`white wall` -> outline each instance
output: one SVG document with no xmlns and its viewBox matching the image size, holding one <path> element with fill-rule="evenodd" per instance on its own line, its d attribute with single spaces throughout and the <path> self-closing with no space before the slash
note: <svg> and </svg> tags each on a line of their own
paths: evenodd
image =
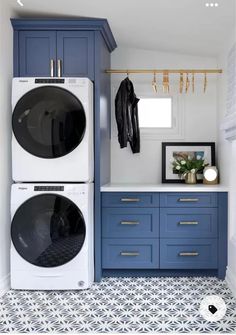
<svg viewBox="0 0 236 335">
<path fill-rule="evenodd" d="M 224 139 L 224 131 L 220 130 L 218 135 L 219 141 L 219 162 L 221 174 L 221 181 L 229 186 L 229 223 L 228 230 L 229 228 L 228 240 L 229 238 L 228 247 L 228 263 L 227 274 L 226 278 L 229 285 L 236 296 L 236 141 L 230 142 Z M 226 105 L 227 99 L 227 60 L 228 54 L 230 50 L 236 41 L 236 30 L 234 30 L 225 44 L 222 48 L 223 51 L 218 60 L 219 65 L 223 70 L 223 75 L 219 79 L 218 103 L 219 105 L 219 123 L 220 125 L 227 113 Z"/>
<path fill-rule="evenodd" d="M 0 0 L 0 22 L 1 26 L 0 33 L 0 113 L 1 117 L 0 128 L 0 248 L 1 246 L 0 255 L 0 295 L 8 288 L 9 282 L 9 271 L 10 239 L 10 195 L 11 173 L 11 151 L 10 147 L 11 125 L 11 97 L 12 61 L 12 49 L 13 37 L 11 25 L 9 19 L 14 14 L 10 12 L 8 0 Z"/>
<path fill-rule="evenodd" d="M 141 154 L 133 154 L 129 148 L 120 149 L 117 138 L 117 133 L 116 124 L 114 120 L 114 100 L 116 91 L 120 82 L 125 76 L 123 75 L 112 75 L 112 90 L 114 93 L 112 97 L 112 129 L 111 152 L 111 182 L 121 182 L 126 183 L 130 182 L 137 183 L 161 183 L 161 142 L 170 141 L 174 141 L 167 138 L 159 140 L 141 138 Z M 175 140 L 182 141 L 216 141 L 217 137 L 217 80 L 215 76 L 209 77 L 208 89 L 206 94 L 203 93 L 203 80 L 202 76 L 196 76 L 196 93 L 183 94 L 182 100 L 184 100 L 184 114 L 183 137 Z M 195 57 L 189 55 L 159 52 L 137 49 L 119 47 L 112 54 L 111 63 L 111 67 L 116 69 L 145 68 L 143 69 L 164 68 L 213 68 L 217 67 L 216 59 L 212 58 Z M 153 75 L 130 75 L 130 78 L 138 90 L 141 85 L 149 85 L 148 90 L 152 91 L 151 83 Z M 172 87 L 176 85 L 176 78 L 174 78 Z M 159 75 L 157 78 L 160 84 L 162 79 Z"/>
</svg>

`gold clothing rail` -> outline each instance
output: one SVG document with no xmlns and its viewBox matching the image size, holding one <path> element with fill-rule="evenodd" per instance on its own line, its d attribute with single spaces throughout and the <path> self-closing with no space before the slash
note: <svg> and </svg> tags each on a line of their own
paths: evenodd
<svg viewBox="0 0 236 335">
<path fill-rule="evenodd" d="M 109 69 L 105 71 L 105 72 L 109 74 L 159 74 L 157 73 L 164 74 L 220 74 L 223 72 L 222 69 Z"/>
</svg>

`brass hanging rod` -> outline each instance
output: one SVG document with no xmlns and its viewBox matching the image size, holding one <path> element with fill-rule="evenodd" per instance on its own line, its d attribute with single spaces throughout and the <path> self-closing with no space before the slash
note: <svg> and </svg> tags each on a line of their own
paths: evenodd
<svg viewBox="0 0 236 335">
<path fill-rule="evenodd" d="M 112 69 L 104 71 L 109 74 L 155 74 L 159 73 L 164 74 L 220 74 L 223 72 L 222 69 Z"/>
</svg>

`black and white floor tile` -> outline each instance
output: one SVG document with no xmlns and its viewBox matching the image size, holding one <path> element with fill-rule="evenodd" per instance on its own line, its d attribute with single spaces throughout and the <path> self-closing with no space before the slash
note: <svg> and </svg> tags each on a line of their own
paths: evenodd
<svg viewBox="0 0 236 335">
<path fill-rule="evenodd" d="M 101 283 L 96 283 L 89 290 L 81 291 L 17 291 L 11 290 L 0 299 L 0 333 L 121 333 L 202 333 L 236 333 L 236 302 L 225 282 L 213 277 L 209 278 L 171 278 L 104 278 Z M 202 299 L 208 295 L 218 295 L 224 299 L 227 307 L 227 312 L 223 319 L 217 322 L 209 322 L 203 319 L 198 311 Z"/>
</svg>

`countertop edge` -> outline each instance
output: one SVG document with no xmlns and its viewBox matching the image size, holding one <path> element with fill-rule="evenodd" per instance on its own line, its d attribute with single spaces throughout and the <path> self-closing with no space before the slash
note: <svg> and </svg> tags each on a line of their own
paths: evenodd
<svg viewBox="0 0 236 335">
<path fill-rule="evenodd" d="M 142 184 L 138 185 L 126 184 L 106 184 L 101 187 L 101 192 L 229 192 L 229 191 L 228 187 L 220 184 L 214 185 L 206 185 L 200 184 L 192 185 L 180 184 L 182 185 L 176 184 Z"/>
</svg>

